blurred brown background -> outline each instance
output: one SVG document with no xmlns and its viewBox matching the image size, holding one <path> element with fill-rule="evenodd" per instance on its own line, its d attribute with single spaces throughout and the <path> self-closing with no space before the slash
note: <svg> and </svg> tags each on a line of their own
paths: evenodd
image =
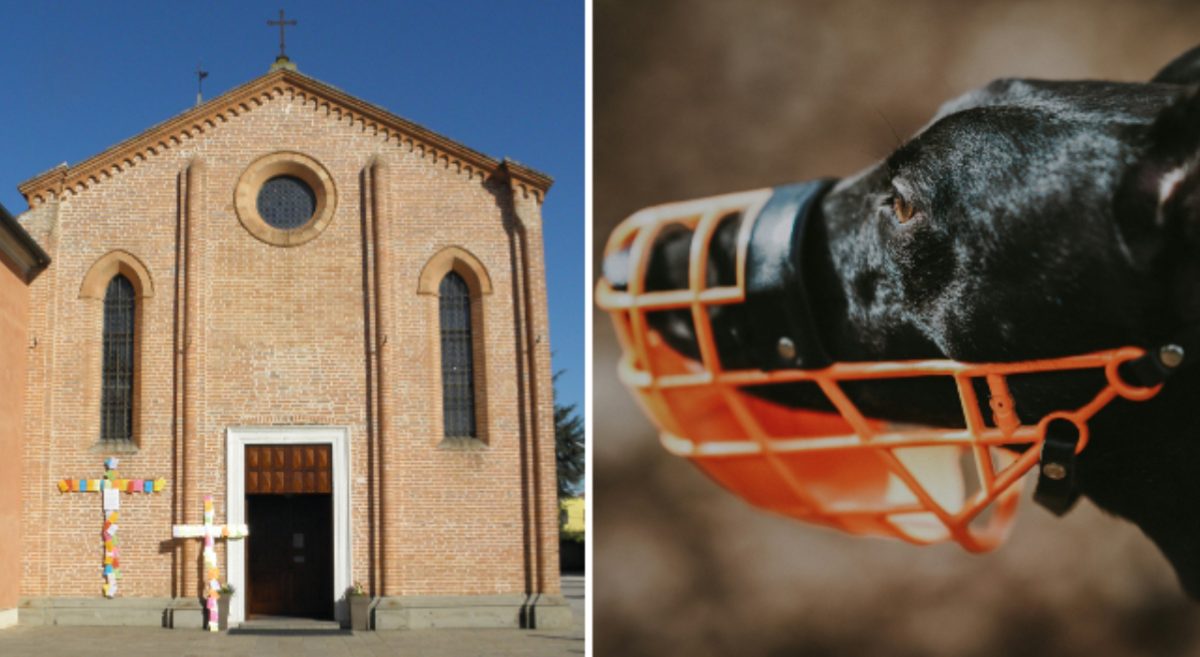
<svg viewBox="0 0 1200 657">
<path fill-rule="evenodd" d="M 971 556 L 952 544 L 922 549 L 895 542 L 852 538 L 753 510 L 659 447 L 653 431 L 614 376 L 618 352 L 607 316 L 597 310 L 594 353 L 595 389 L 594 435 L 595 645 L 596 655 L 950 655 L 965 657 L 988 655 L 1200 655 L 1200 607 L 1182 597 L 1169 566 L 1134 525 L 1104 515 L 1086 502 L 1060 521 L 1026 499 L 1010 542 L 992 554 Z M 1174 56 L 1200 42 L 1200 6 L 1193 2 L 862 2 L 683 0 L 652 2 L 596 0 L 594 53 L 595 263 L 611 228 L 631 212 L 650 204 L 754 188 L 825 175 L 846 176 L 885 154 L 930 118 L 941 102 L 998 77 L 1147 79 Z"/>
</svg>

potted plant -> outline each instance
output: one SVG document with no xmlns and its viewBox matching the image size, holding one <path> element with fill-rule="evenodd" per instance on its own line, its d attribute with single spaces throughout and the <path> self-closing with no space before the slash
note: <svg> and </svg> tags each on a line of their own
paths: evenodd
<svg viewBox="0 0 1200 657">
<path fill-rule="evenodd" d="M 228 619 L 231 599 L 236 592 L 236 588 L 231 583 L 224 583 L 219 590 L 218 606 L 219 624 L 219 630 L 224 631 L 228 629 Z"/>
<path fill-rule="evenodd" d="M 357 631 L 366 631 L 370 629 L 370 623 L 369 619 L 371 598 L 367 593 L 361 582 L 356 582 L 346 590 L 346 597 L 350 607 L 351 629 Z"/>
</svg>

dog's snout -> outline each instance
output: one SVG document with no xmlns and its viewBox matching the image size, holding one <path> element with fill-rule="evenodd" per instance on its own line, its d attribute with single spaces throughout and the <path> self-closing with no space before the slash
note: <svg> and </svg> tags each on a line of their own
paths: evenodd
<svg viewBox="0 0 1200 657">
<path fill-rule="evenodd" d="M 646 233 L 609 252 L 602 266 L 610 288 L 635 295 L 691 291 L 691 295 L 665 294 L 639 304 L 647 325 L 680 354 L 692 359 L 700 358 L 696 321 L 707 322 L 716 355 L 724 367 L 824 367 L 828 362 L 818 338 L 806 294 L 801 260 L 809 216 L 833 181 L 821 180 L 715 198 L 708 209 L 701 203 L 685 204 L 675 216 L 640 215 L 636 221 Z M 786 344 L 797 345 L 791 356 L 777 347 Z M 665 206 L 650 210 L 654 213 L 665 213 Z M 702 299 L 722 299 L 714 303 Z"/>
<path fill-rule="evenodd" d="M 682 225 L 671 225 L 659 233 L 652 246 L 643 283 L 643 291 L 663 291 L 687 288 L 692 248 L 693 231 Z M 708 287 L 732 285 L 736 283 L 736 238 L 741 219 L 740 213 L 731 213 L 721 219 L 715 232 L 707 256 L 705 281 Z M 631 260 L 630 248 L 624 248 L 608 254 L 602 264 L 603 276 L 615 290 L 627 290 L 637 264 Z"/>
<path fill-rule="evenodd" d="M 673 225 L 665 228 L 656 239 L 652 248 L 644 282 L 645 291 L 660 291 L 688 288 L 688 271 L 693 230 L 681 225 Z"/>
</svg>

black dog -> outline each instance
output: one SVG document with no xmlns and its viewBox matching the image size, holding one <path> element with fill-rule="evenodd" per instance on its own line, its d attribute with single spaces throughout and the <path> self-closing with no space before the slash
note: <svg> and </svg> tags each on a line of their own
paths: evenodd
<svg viewBox="0 0 1200 657">
<path fill-rule="evenodd" d="M 823 348 L 835 362 L 938 358 L 980 362 L 1014 361 L 1077 354 L 1132 344 L 1151 349 L 1200 332 L 1200 51 L 1198 47 L 1172 62 L 1149 83 L 1077 81 L 1000 80 L 945 105 L 926 128 L 882 162 L 832 187 L 811 219 L 802 262 L 807 297 Z M 1164 551 L 1191 597 L 1200 599 L 1200 370 L 1200 340 L 1191 340 L 1184 364 L 1150 403 L 1114 402 L 1092 420 L 1090 446 L 1079 456 L 1078 489 L 1102 508 L 1135 522 Z M 877 417 L 949 426 L 963 424 L 957 399 L 943 380 L 918 383 L 865 382 L 846 390 L 865 411 Z M 1046 374 L 1010 382 L 1023 421 L 1035 420 L 1050 410 L 1076 407 L 1098 389 L 1095 374 Z M 686 287 L 687 233 L 666 233 L 655 245 L 647 281 L 648 290 Z M 745 336 L 736 329 L 748 320 L 735 306 L 712 314 L 721 360 L 727 366 L 747 366 Z M 668 311 L 651 316 L 651 324 L 681 353 L 697 355 L 688 311 Z M 709 270 L 711 283 L 732 280 L 734 221 L 716 233 Z M 812 386 L 795 385 L 756 392 L 792 406 L 828 407 Z M 605 273 L 618 288 L 625 283 L 621 263 L 609 261 Z"/>
</svg>

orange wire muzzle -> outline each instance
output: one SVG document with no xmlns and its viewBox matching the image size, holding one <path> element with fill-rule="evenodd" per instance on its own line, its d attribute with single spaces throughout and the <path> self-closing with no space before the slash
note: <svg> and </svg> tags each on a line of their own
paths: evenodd
<svg viewBox="0 0 1200 657">
<path fill-rule="evenodd" d="M 617 254 L 630 275 L 621 289 L 601 278 L 596 289 L 596 304 L 611 313 L 623 352 L 618 375 L 659 430 L 662 444 L 670 453 L 687 458 L 726 488 L 759 507 L 855 534 L 892 537 L 923 545 L 952 539 L 971 552 L 989 551 L 1003 541 L 1013 520 L 1023 476 L 1038 463 L 1050 422 L 1069 421 L 1079 434 L 1076 454 L 1087 446 L 1089 420 L 1116 397 L 1142 402 L 1156 395 L 1162 386 L 1140 387 L 1123 382 L 1117 368 L 1144 355 L 1141 348 L 1128 347 L 1069 357 L 1009 363 L 966 363 L 948 360 L 837 362 L 819 369 L 722 369 L 709 308 L 745 302 L 747 248 L 753 221 L 773 193 L 766 189 L 648 208 L 632 215 L 613 231 L 606 248 L 606 261 Z M 898 425 L 864 415 L 842 389 L 843 381 L 951 377 L 961 402 L 964 429 Z M 1012 375 L 1092 369 L 1104 371 L 1105 383 L 1083 406 L 1049 413 L 1033 425 L 1019 419 L 1007 381 Z M 648 291 L 644 288 L 652 250 L 663 229 L 676 224 L 691 231 L 687 289 Z M 719 222 L 740 214 L 736 252 L 736 285 L 706 285 L 709 249 Z M 818 385 L 837 413 L 786 407 L 745 391 L 746 387 L 807 382 Z M 648 313 L 689 309 L 700 359 L 690 358 L 671 348 L 647 320 Z M 985 381 L 991 418 L 985 417 L 974 384 Z"/>
</svg>

